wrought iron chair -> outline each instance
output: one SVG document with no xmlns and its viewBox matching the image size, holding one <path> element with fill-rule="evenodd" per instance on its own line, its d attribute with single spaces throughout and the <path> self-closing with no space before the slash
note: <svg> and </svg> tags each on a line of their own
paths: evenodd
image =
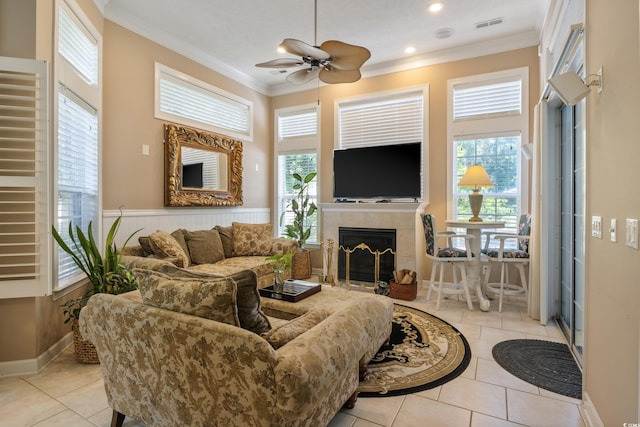
<svg viewBox="0 0 640 427">
<path fill-rule="evenodd" d="M 459 295 L 464 294 L 466 299 L 469 310 L 473 310 L 473 307 L 467 282 L 466 271 L 466 261 L 471 261 L 473 256 L 470 246 L 470 240 L 474 237 L 467 234 L 463 235 L 452 232 L 437 232 L 435 218 L 430 213 L 421 215 L 424 230 L 426 245 L 426 255 L 433 263 L 430 280 L 428 282 L 429 289 L 426 300 L 430 300 L 432 291 L 437 292 L 438 296 L 436 307 L 439 311 L 441 298 L 442 294 L 454 294 Z M 453 276 L 453 282 L 447 283 L 444 282 L 444 270 L 447 265 L 452 266 Z M 460 249 L 453 246 L 453 238 L 464 238 L 465 244 L 465 249 Z M 440 267 L 439 280 L 435 282 L 436 272 Z M 462 280 L 458 281 L 457 271 L 459 271 Z M 438 244 L 442 241 L 446 242 L 445 247 Z"/>
<path fill-rule="evenodd" d="M 526 299 L 528 296 L 528 286 L 524 268 L 529 262 L 529 241 L 531 229 L 531 218 L 530 214 L 524 214 L 519 217 L 518 234 L 510 234 L 488 233 L 488 237 L 485 241 L 485 247 L 482 252 L 489 258 L 488 267 L 485 274 L 484 281 L 484 286 L 486 291 L 499 295 L 499 312 L 502 312 L 503 296 L 514 296 L 523 295 Z M 491 272 L 491 268 L 494 263 L 500 263 L 501 267 L 501 275 L 499 283 L 488 283 Z M 516 268 L 519 273 L 520 279 L 520 284 L 510 283 L 508 265 Z M 505 242 L 511 239 L 515 239 L 517 244 L 515 249 L 505 248 Z M 490 239 L 496 239 L 499 243 L 498 249 L 490 247 Z"/>
</svg>

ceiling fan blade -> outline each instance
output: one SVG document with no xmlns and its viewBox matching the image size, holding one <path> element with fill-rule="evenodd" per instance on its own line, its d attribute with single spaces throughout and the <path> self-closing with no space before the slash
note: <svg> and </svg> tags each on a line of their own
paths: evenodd
<svg viewBox="0 0 640 427">
<path fill-rule="evenodd" d="M 308 68 L 305 69 L 296 71 L 288 75 L 286 79 L 289 83 L 296 84 L 303 84 L 308 82 L 319 76 L 320 70 L 321 69 L 315 68 L 316 69 Z"/>
<path fill-rule="evenodd" d="M 281 58 L 257 64 L 254 65 L 258 67 L 275 68 L 288 68 L 303 65 L 304 63 L 302 60 L 293 58 Z"/>
<path fill-rule="evenodd" d="M 296 39 L 286 38 L 288 39 L 284 39 L 280 46 L 289 53 L 303 57 L 308 56 L 318 60 L 326 59 L 330 58 L 330 54 L 317 47 L 312 46 L 306 43 Z"/>
<path fill-rule="evenodd" d="M 341 70 L 354 70 L 358 69 L 370 58 L 371 54 L 369 50 L 363 47 L 350 44 L 334 40 L 322 42 L 321 49 L 327 52 L 332 57 L 331 67 Z"/>
<path fill-rule="evenodd" d="M 319 77 L 322 82 L 330 84 L 345 83 L 350 83 L 358 81 L 361 77 L 361 74 L 359 70 L 339 70 L 335 69 L 331 70 L 321 69 Z"/>
</svg>

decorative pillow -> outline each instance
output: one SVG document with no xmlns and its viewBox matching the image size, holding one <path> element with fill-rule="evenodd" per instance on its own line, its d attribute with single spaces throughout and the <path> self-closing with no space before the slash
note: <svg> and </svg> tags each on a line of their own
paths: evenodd
<svg viewBox="0 0 640 427">
<path fill-rule="evenodd" d="M 180 245 L 174 237 L 168 233 L 160 230 L 159 230 L 149 235 L 151 246 L 155 255 L 162 257 L 174 257 L 179 259 L 182 265 L 177 265 L 180 267 L 189 267 L 189 256 L 184 251 Z"/>
<path fill-rule="evenodd" d="M 272 224 L 249 224 L 234 222 L 232 223 L 233 233 L 233 256 L 267 256 L 271 254 L 272 246 Z"/>
<path fill-rule="evenodd" d="M 233 256 L 233 226 L 224 227 L 217 225 L 213 228 L 219 233 L 224 251 L 225 258 L 229 258 Z"/>
<path fill-rule="evenodd" d="M 203 230 L 191 232 L 185 230 L 183 233 L 190 256 L 191 264 L 212 264 L 224 259 L 225 257 L 221 239 L 217 230 Z"/>
<path fill-rule="evenodd" d="M 138 238 L 138 241 L 145 255 L 145 256 L 154 255 L 153 249 L 151 246 L 151 244 L 149 236 L 142 236 Z"/>
<path fill-rule="evenodd" d="M 171 235 L 178 243 L 184 252 L 187 256 L 187 258 L 190 258 L 190 255 L 187 243 L 186 242 L 184 234 L 184 233 L 188 231 L 184 229 L 177 229 L 171 233 Z M 186 268 L 189 265 L 185 265 Z"/>
<path fill-rule="evenodd" d="M 261 308 L 261 302 L 257 286 L 257 277 L 256 273 L 250 270 L 244 270 L 239 272 L 225 277 L 232 279 L 236 283 L 237 289 L 237 296 L 236 300 L 240 325 L 244 329 L 249 330 L 257 334 L 261 334 L 271 329 L 271 325 L 267 317 L 263 312 Z M 211 274 L 180 268 L 172 264 L 165 264 L 156 270 L 173 278 L 182 278 L 209 279 L 218 277 Z"/>
<path fill-rule="evenodd" d="M 328 317 L 330 313 L 328 311 L 319 309 L 317 310 L 311 310 L 300 316 L 292 320 L 261 335 L 266 340 L 270 343 L 273 348 L 277 349 L 304 333 Z"/>
<path fill-rule="evenodd" d="M 236 326 L 240 325 L 236 303 L 237 287 L 234 281 L 229 278 L 211 278 L 207 279 L 185 278 L 175 278 L 156 271 L 140 269 L 134 269 L 133 272 L 138 280 L 140 292 L 144 304 L 213 320 Z"/>
</svg>

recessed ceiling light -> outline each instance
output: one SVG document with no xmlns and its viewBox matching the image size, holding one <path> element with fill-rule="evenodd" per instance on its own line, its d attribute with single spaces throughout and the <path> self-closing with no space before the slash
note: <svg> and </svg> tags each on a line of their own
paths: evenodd
<svg viewBox="0 0 640 427">
<path fill-rule="evenodd" d="M 430 3 L 428 8 L 431 13 L 435 13 L 439 12 L 443 9 L 444 5 L 444 3 L 439 1 L 435 1 L 435 2 Z"/>
<path fill-rule="evenodd" d="M 411 54 L 415 53 L 416 49 L 415 47 L 410 46 L 406 48 L 405 47 L 404 53 L 407 54 Z"/>
</svg>

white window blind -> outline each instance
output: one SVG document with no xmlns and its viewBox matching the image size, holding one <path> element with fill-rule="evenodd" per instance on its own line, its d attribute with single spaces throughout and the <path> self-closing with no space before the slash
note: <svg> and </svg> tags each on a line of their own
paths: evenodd
<svg viewBox="0 0 640 427">
<path fill-rule="evenodd" d="M 57 160 L 58 180 L 58 192 L 57 229 L 71 246 L 67 231 L 69 223 L 79 227 L 86 232 L 90 221 L 98 224 L 98 180 L 99 176 L 98 123 L 97 113 L 94 109 L 72 93 L 64 89 L 58 93 L 58 156 Z M 77 268 L 68 254 L 58 249 L 58 286 L 62 287 L 75 281 L 81 273 Z"/>
<path fill-rule="evenodd" d="M 341 148 L 421 142 L 423 138 L 423 123 L 424 119 L 423 104 L 423 93 L 420 91 L 347 102 L 339 103 L 339 139 Z"/>
<path fill-rule="evenodd" d="M 89 84 L 94 85 L 98 83 L 98 64 L 99 62 L 97 41 L 84 26 L 73 12 L 68 8 L 63 6 L 59 8 L 58 37 L 58 51 L 75 69 L 78 74 Z"/>
<path fill-rule="evenodd" d="M 50 295 L 47 233 L 49 225 L 47 212 L 48 164 L 47 150 L 48 140 L 48 85 L 47 66 L 44 61 L 0 57 L 0 298 L 15 298 Z"/>
<path fill-rule="evenodd" d="M 156 109 L 156 114 L 158 118 L 170 120 L 184 124 L 196 126 L 249 141 L 252 137 L 252 103 L 199 80 L 189 77 L 163 66 L 157 66 Z"/>
<path fill-rule="evenodd" d="M 313 137 L 317 135 L 317 126 L 318 122 L 317 117 L 317 108 L 312 108 L 314 109 L 299 112 L 281 113 L 278 116 L 279 141 L 300 137 Z"/>
<path fill-rule="evenodd" d="M 481 119 L 493 116 L 520 115 L 522 102 L 521 89 L 522 84 L 519 78 L 517 80 L 489 82 L 483 82 L 472 84 L 465 84 L 455 85 L 453 91 L 453 115 L 454 121 L 466 119 Z"/>
</svg>

